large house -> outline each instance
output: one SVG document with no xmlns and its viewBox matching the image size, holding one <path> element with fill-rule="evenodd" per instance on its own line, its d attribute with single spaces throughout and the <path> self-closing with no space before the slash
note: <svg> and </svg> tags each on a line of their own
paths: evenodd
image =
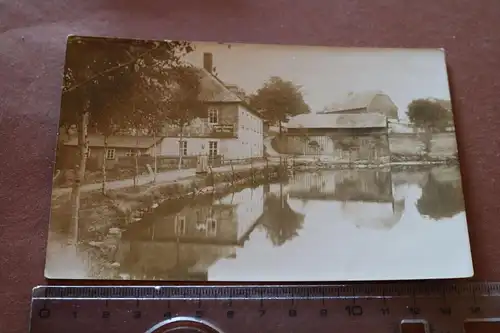
<svg viewBox="0 0 500 333">
<path fill-rule="evenodd" d="M 264 148 L 263 140 L 264 130 L 263 121 L 259 113 L 252 109 L 236 92 L 236 86 L 224 83 L 213 72 L 213 57 L 211 53 L 204 53 L 203 58 L 203 68 L 199 68 L 201 91 L 199 98 L 208 105 L 206 118 L 197 118 L 184 128 L 181 141 L 180 128 L 174 125 L 165 125 L 163 136 L 158 152 L 162 156 L 179 156 L 179 152 L 184 156 L 194 156 L 202 154 L 206 154 L 212 157 L 220 156 L 224 159 L 244 159 L 263 156 Z"/>
<path fill-rule="evenodd" d="M 133 166 L 133 160 L 125 158 L 135 156 L 136 151 L 142 157 L 140 163 L 153 163 L 151 159 L 155 154 L 159 157 L 158 164 L 160 168 L 177 168 L 180 153 L 183 157 L 182 166 L 187 168 L 196 166 L 196 156 L 204 154 L 216 159 L 217 165 L 222 160 L 257 158 L 264 156 L 264 123 L 259 113 L 252 109 L 239 95 L 237 86 L 224 83 L 213 72 L 213 57 L 211 53 L 204 53 L 203 58 L 203 68 L 197 68 L 200 76 L 201 91 L 199 97 L 207 106 L 207 117 L 195 119 L 183 129 L 182 140 L 179 127 L 165 123 L 162 133 L 155 137 L 142 135 L 136 136 L 133 130 L 127 130 L 107 138 L 107 148 L 104 152 L 104 136 L 97 134 L 89 134 L 89 165 L 93 168 L 100 169 L 105 158 L 108 170 L 116 167 Z M 72 136 L 61 143 L 65 150 L 57 157 L 65 160 L 57 162 L 64 169 L 73 167 L 78 160 L 78 140 L 75 132 Z M 121 157 L 123 162 L 118 164 Z"/>
</svg>

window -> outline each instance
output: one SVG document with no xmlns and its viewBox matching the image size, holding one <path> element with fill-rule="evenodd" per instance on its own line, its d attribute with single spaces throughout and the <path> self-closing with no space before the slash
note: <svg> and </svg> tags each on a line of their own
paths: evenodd
<svg viewBox="0 0 500 333">
<path fill-rule="evenodd" d="M 217 234 L 217 220 L 213 218 L 207 218 L 206 223 L 206 231 L 207 235 L 214 236 Z"/>
<path fill-rule="evenodd" d="M 129 157 L 135 156 L 135 154 L 134 149 L 129 149 L 126 153 L 125 155 Z"/>
<path fill-rule="evenodd" d="M 114 160 L 116 155 L 116 153 L 115 149 L 111 148 L 112 149 L 107 149 L 106 152 L 106 159 L 110 160 Z"/>
<path fill-rule="evenodd" d="M 186 230 L 186 220 L 185 216 L 180 215 L 176 215 L 175 220 L 175 234 L 177 235 L 181 235 L 185 234 Z"/>
<path fill-rule="evenodd" d="M 214 108 L 210 108 L 208 111 L 208 118 L 209 124 L 218 124 L 218 109 Z"/>
<path fill-rule="evenodd" d="M 182 140 L 184 141 L 179 141 L 179 151 L 182 156 L 187 156 L 188 152 L 187 147 L 187 141 Z"/>
<path fill-rule="evenodd" d="M 209 156 L 212 157 L 216 157 L 218 154 L 218 142 L 216 141 L 209 141 Z"/>
</svg>

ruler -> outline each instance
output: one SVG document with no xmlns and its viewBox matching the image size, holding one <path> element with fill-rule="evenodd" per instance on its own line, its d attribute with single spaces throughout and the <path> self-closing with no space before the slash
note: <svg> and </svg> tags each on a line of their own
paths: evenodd
<svg viewBox="0 0 500 333">
<path fill-rule="evenodd" d="M 30 333 L 79 332 L 175 333 L 291 333 L 444 333 L 479 333 L 500 332 L 500 283 L 435 283 L 398 283 L 339 285 L 235 285 L 135 286 L 42 286 L 33 288 Z"/>
</svg>

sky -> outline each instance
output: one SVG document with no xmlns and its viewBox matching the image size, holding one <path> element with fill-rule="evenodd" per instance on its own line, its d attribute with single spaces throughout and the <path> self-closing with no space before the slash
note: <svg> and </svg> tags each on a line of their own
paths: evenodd
<svg viewBox="0 0 500 333">
<path fill-rule="evenodd" d="M 400 118 L 405 119 L 406 107 L 415 98 L 435 98 L 450 99 L 449 87 L 444 52 L 438 49 L 376 49 L 265 45 L 253 44 L 237 44 L 195 43 L 195 51 L 186 56 L 187 61 L 197 66 L 203 66 L 203 52 L 213 53 L 213 63 L 219 78 L 225 82 L 238 85 L 248 93 L 252 93 L 262 86 L 269 77 L 278 76 L 302 86 L 304 98 L 314 112 L 319 111 L 329 104 L 341 102 L 349 92 L 356 92 L 370 90 L 381 90 L 391 98 L 399 109 Z"/>
</svg>

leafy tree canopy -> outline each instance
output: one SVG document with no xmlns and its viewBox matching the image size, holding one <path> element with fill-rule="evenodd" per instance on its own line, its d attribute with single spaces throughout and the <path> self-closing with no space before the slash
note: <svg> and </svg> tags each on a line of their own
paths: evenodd
<svg viewBox="0 0 500 333">
<path fill-rule="evenodd" d="M 427 182 L 422 189 L 422 197 L 417 201 L 416 206 L 419 213 L 432 219 L 437 220 L 445 218 L 450 218 L 465 210 L 462 190 L 459 180 L 454 182 L 446 181 L 441 182 L 435 178 L 432 174 L 430 174 Z"/>
<path fill-rule="evenodd" d="M 256 93 L 249 98 L 250 105 L 257 110 L 260 110 L 265 118 L 272 122 L 286 122 L 290 116 L 311 112 L 310 107 L 305 103 L 300 86 L 297 85 L 290 81 L 287 81 L 279 77 L 273 76 L 264 84 L 262 88 L 258 89 Z"/>
<path fill-rule="evenodd" d="M 261 217 L 261 224 L 266 231 L 268 237 L 274 246 L 280 246 L 297 236 L 299 231 L 302 227 L 304 220 L 304 216 L 293 211 L 286 200 L 284 200 L 283 195 L 269 194 L 265 200 L 265 209 L 264 213 Z"/>
<path fill-rule="evenodd" d="M 445 129 L 449 125 L 452 120 L 452 114 L 451 109 L 447 109 L 443 101 L 428 99 L 416 99 L 409 104 L 407 114 L 411 122 L 417 127 L 433 131 Z"/>
<path fill-rule="evenodd" d="M 167 87 L 172 84 L 173 77 L 168 74 L 168 70 L 182 66 L 182 56 L 194 50 L 188 42 L 165 42 L 78 37 L 71 37 L 68 41 L 63 85 L 62 102 L 62 109 L 60 122 L 62 126 L 77 124 L 81 113 L 89 113 L 89 127 L 104 134 L 112 132 L 118 128 L 128 127 L 141 128 L 153 118 L 158 112 L 158 105 L 165 100 L 168 91 Z"/>
<path fill-rule="evenodd" d="M 187 125 L 194 119 L 200 117 L 206 117 L 207 108 L 205 103 L 199 99 L 201 88 L 201 72 L 194 67 L 186 66 L 179 66 L 169 70 L 169 75 L 173 80 L 174 84 L 170 86 L 168 97 L 164 101 L 162 108 L 165 110 L 168 121 L 173 124 L 181 127 Z"/>
</svg>

